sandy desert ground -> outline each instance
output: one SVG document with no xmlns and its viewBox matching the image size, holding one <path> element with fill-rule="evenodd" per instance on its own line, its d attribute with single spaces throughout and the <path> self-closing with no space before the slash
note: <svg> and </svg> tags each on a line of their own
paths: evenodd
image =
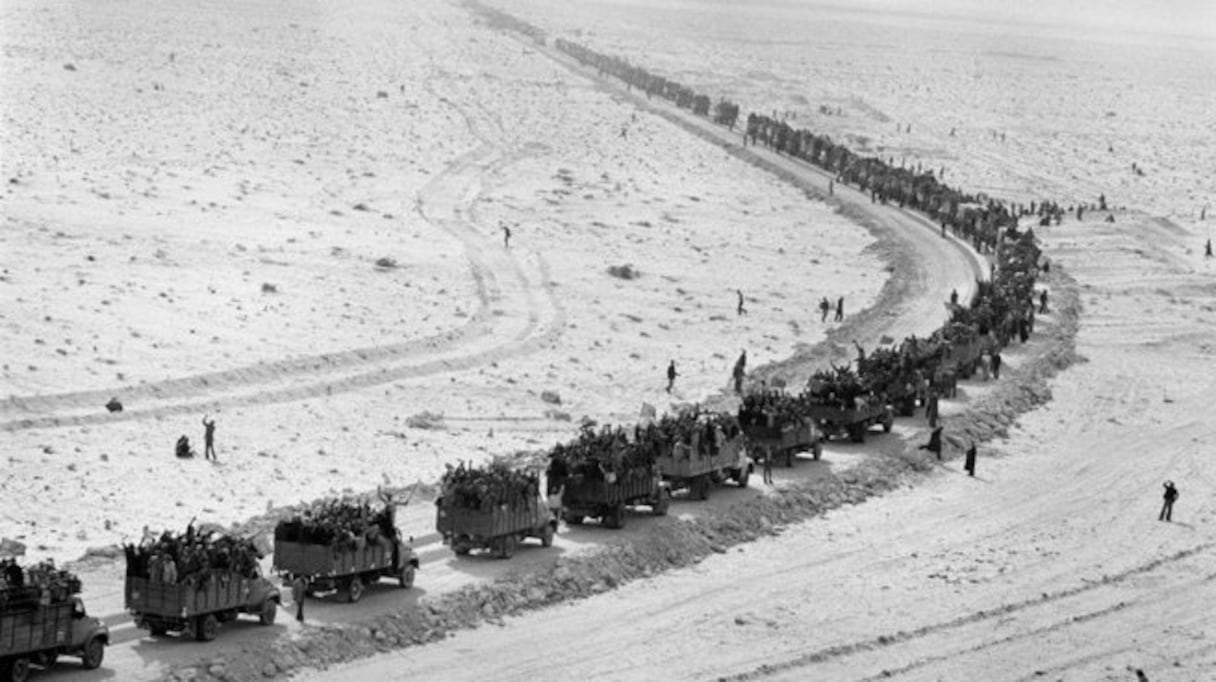
<svg viewBox="0 0 1216 682">
<path fill-rule="evenodd" d="M 630 421 L 642 405 L 695 400 L 723 386 L 742 348 L 757 365 L 824 338 L 810 308 L 822 296 L 845 296 L 850 312 L 870 305 L 887 278 L 872 236 L 770 175 L 698 143 L 510 41 L 468 31 L 468 13 L 440 2 L 403 14 L 386 5 L 355 13 L 334 5 L 282 18 L 290 4 L 255 3 L 193 15 L 172 6 L 6 3 L 6 91 L 29 90 L 30 98 L 5 98 L 4 305 L 3 427 L 9 440 L 0 533 L 60 560 L 137 535 L 145 523 L 180 526 L 192 518 L 226 524 L 279 505 L 393 481 L 433 480 L 447 462 L 545 446 L 572 433 L 578 419 Z M 172 459 L 172 443 L 184 433 L 199 447 L 206 413 L 218 419 L 219 465 Z M 663 393 L 663 370 L 672 358 L 683 374 L 672 397 Z M 408 419 L 425 412 L 442 416 L 442 429 L 409 428 Z M 628 263 L 642 274 L 631 282 L 611 277 L 606 269 Z M 747 296 L 747 318 L 735 316 L 736 288 Z M 126 408 L 115 416 L 101 408 L 114 395 Z M 539 400 L 545 389 L 560 394 L 560 406 Z M 510 249 L 502 248 L 502 224 L 514 231 Z"/>
<path fill-rule="evenodd" d="M 845 295 L 850 312 L 876 304 L 906 256 L 820 202 L 516 40 L 474 26 L 467 12 L 445 2 L 333 4 L 260 1 L 221 6 L 4 2 L 2 84 L 3 136 L 2 246 L 5 469 L 0 535 L 26 544 L 31 557 L 77 558 L 85 549 L 135 538 L 143 525 L 178 526 L 195 516 L 221 524 L 325 494 L 435 478 L 446 462 L 544 446 L 571 433 L 574 418 L 631 421 L 640 405 L 700 399 L 719 391 L 740 348 L 758 365 L 827 339 L 811 308 L 819 297 Z M 868 679 L 888 673 L 910 679 L 1130 679 L 1137 666 L 1156 679 L 1213 680 L 1212 478 L 1203 447 L 1212 441 L 1213 263 L 1203 258 L 1199 207 L 1216 193 L 1210 167 L 1212 52 L 1002 33 L 999 50 L 971 27 L 828 15 L 811 31 L 784 15 L 742 17 L 726 8 L 649 12 L 615 1 L 568 6 L 529 0 L 507 8 L 524 19 L 759 109 L 776 109 L 875 152 L 947 169 L 948 181 L 1016 200 L 1094 201 L 1100 192 L 1122 209 L 1110 225 L 1097 214 L 1040 232 L 1050 257 L 1077 279 L 1086 313 L 1076 346 L 1086 360 L 1053 381 L 1053 403 L 1026 416 L 1006 440 L 985 448 L 978 479 L 963 478 L 952 463 L 927 485 L 842 511 L 702 564 L 576 603 L 324 674 L 329 679 L 504 677 L 546 679 L 555 670 L 604 679 Z M 220 463 L 173 460 L 170 446 L 180 432 L 200 441 L 202 414 L 218 415 Z M 157 679 L 164 662 L 196 655 L 133 641 L 129 679 Z M 1183 491 L 1176 524 L 1155 522 L 1161 479 L 1173 478 Z M 675 397 L 663 394 L 660 372 L 670 358 L 683 370 Z M 629 263 L 643 274 L 630 282 L 608 276 L 607 267 Z M 468 581 L 437 565 L 435 590 Z M 422 412 L 442 415 L 442 429 L 409 426 Z M 748 295 L 748 316 L 734 315 L 735 288 Z M 543 659 L 527 642 L 564 641 Z M 932 308 L 942 281 L 918 290 Z M 125 402 L 121 415 L 102 410 L 111 395 Z M 543 403 L 541 390 L 559 391 L 562 405 Z"/>
</svg>

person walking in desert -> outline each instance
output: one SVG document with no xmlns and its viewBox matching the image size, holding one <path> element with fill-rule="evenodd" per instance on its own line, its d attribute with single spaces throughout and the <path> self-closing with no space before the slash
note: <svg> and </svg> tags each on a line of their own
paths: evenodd
<svg viewBox="0 0 1216 682">
<path fill-rule="evenodd" d="M 1172 522 L 1172 509 L 1175 502 L 1179 498 L 1179 493 L 1173 482 L 1167 480 L 1164 484 L 1163 505 L 1159 517 L 1159 521 Z"/>
</svg>

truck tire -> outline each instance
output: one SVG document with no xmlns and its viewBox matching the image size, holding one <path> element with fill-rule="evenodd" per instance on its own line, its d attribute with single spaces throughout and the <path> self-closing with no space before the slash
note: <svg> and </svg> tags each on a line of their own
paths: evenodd
<svg viewBox="0 0 1216 682">
<path fill-rule="evenodd" d="M 823 446 L 822 441 L 816 440 L 812 448 L 813 458 L 815 461 L 819 461 L 821 458 L 823 450 Z"/>
<path fill-rule="evenodd" d="M 667 514 L 670 502 L 670 497 L 668 493 L 665 489 L 660 489 L 657 494 L 657 500 L 654 501 L 652 505 L 652 511 L 657 516 L 664 516 Z"/>
<path fill-rule="evenodd" d="M 784 450 L 784 461 L 786 468 L 792 468 L 794 464 L 795 454 L 793 448 Z"/>
<path fill-rule="evenodd" d="M 399 586 L 403 589 L 409 589 L 413 587 L 416 575 L 416 568 L 408 562 L 401 570 L 398 576 Z"/>
<path fill-rule="evenodd" d="M 866 435 L 867 425 L 863 423 L 853 424 L 848 426 L 850 438 L 854 443 L 864 443 Z"/>
<path fill-rule="evenodd" d="M 363 595 L 364 589 L 362 578 L 357 574 L 347 580 L 345 589 L 347 600 L 351 603 L 357 603 Z"/>
<path fill-rule="evenodd" d="M 4 682 L 25 682 L 29 679 L 30 667 L 29 659 L 24 657 L 17 657 L 6 661 L 0 662 L 0 679 Z"/>
<path fill-rule="evenodd" d="M 466 536 L 460 536 L 452 540 L 452 548 L 455 554 L 459 556 L 464 556 L 469 554 L 473 546 Z"/>
<path fill-rule="evenodd" d="M 272 599 L 266 599 L 262 604 L 259 610 L 259 622 L 265 626 L 273 625 L 277 617 L 278 604 Z"/>
<path fill-rule="evenodd" d="M 540 537 L 542 546 L 547 548 L 552 546 L 555 532 L 554 523 L 550 522 L 546 522 L 541 532 Z"/>
<path fill-rule="evenodd" d="M 150 634 L 155 637 L 163 636 L 167 633 L 167 629 L 164 625 L 160 624 L 150 624 L 149 627 Z"/>
<path fill-rule="evenodd" d="M 40 653 L 35 657 L 34 662 L 39 666 L 45 670 L 53 667 L 57 662 L 59 654 L 55 651 Z"/>
<path fill-rule="evenodd" d="M 695 493 L 695 497 L 699 500 L 703 501 L 709 499 L 710 489 L 710 479 L 706 476 L 700 476 L 694 479 Z"/>
<path fill-rule="evenodd" d="M 623 506 L 617 506 L 608 512 L 604 519 L 604 525 L 611 529 L 620 529 L 624 528 L 625 524 L 624 510 Z"/>
<path fill-rule="evenodd" d="M 514 554 L 518 540 L 514 534 L 511 534 L 495 539 L 497 557 L 501 559 L 510 559 Z"/>
<path fill-rule="evenodd" d="M 584 519 L 584 515 L 569 511 L 563 512 L 563 520 L 569 525 L 581 525 Z"/>
<path fill-rule="evenodd" d="M 82 651 L 82 666 L 86 669 L 90 670 L 99 668 L 103 662 L 105 649 L 105 644 L 99 637 L 94 637 L 87 642 Z"/>
<path fill-rule="evenodd" d="M 734 477 L 737 483 L 740 488 L 747 488 L 749 483 L 750 473 L 746 467 L 736 470 L 736 473 Z"/>
<path fill-rule="evenodd" d="M 884 433 L 890 433 L 893 427 L 894 421 L 894 417 L 889 411 L 885 416 L 883 421 L 882 426 Z"/>
<path fill-rule="evenodd" d="M 195 628 L 196 634 L 197 641 L 209 642 L 214 640 L 218 633 L 219 622 L 214 614 L 208 614 L 197 618 L 198 623 Z"/>
</svg>

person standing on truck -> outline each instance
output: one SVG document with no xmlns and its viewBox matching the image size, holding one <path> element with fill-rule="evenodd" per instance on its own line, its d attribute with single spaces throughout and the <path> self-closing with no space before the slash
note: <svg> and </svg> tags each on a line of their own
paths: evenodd
<svg viewBox="0 0 1216 682">
<path fill-rule="evenodd" d="M 215 454 L 214 443 L 215 420 L 208 420 L 206 414 L 202 421 L 205 431 L 204 435 L 205 449 L 205 459 L 217 459 Z"/>
<path fill-rule="evenodd" d="M 1167 480 L 1164 484 L 1164 493 L 1163 497 L 1164 501 L 1162 509 L 1159 515 L 1159 521 L 1172 522 L 1172 509 L 1175 502 L 1179 498 L 1179 493 L 1173 482 Z"/>
<path fill-rule="evenodd" d="M 304 603 L 306 596 L 306 592 L 307 582 L 302 575 L 294 575 L 291 585 L 292 598 L 296 606 L 296 620 L 301 623 L 305 621 L 304 614 Z"/>
</svg>

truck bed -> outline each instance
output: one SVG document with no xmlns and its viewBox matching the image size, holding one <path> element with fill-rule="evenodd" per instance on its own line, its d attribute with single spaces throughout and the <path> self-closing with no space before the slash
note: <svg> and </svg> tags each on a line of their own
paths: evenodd
<svg viewBox="0 0 1216 682">
<path fill-rule="evenodd" d="M 378 542 L 369 543 L 361 548 L 338 548 L 325 545 L 279 540 L 274 541 L 274 555 L 273 564 L 276 571 L 308 576 L 326 576 L 355 574 L 380 569 L 392 568 L 393 558 L 393 543 L 385 537 Z"/>
<path fill-rule="evenodd" d="M 246 605 L 251 591 L 252 580 L 233 573 L 227 575 L 226 580 L 216 576 L 200 586 L 182 583 L 154 582 L 146 578 L 127 576 L 125 586 L 125 604 L 127 609 L 137 613 L 171 617 L 185 617 L 238 608 Z"/>
<path fill-rule="evenodd" d="M 567 479 L 563 496 L 563 505 L 571 507 L 626 504 L 630 500 L 649 497 L 654 489 L 654 472 L 647 468 L 627 470 L 618 477 L 616 482 L 611 484 L 601 479 L 591 479 L 581 476 L 573 476 Z"/>
<path fill-rule="evenodd" d="M 69 601 L 45 606 L 37 605 L 0 612 L 0 657 L 35 652 L 55 647 L 68 645 L 72 634 L 73 604 Z"/>
<path fill-rule="evenodd" d="M 682 479 L 689 479 L 713 472 L 738 467 L 742 447 L 742 438 L 737 438 L 724 444 L 716 455 L 700 455 L 694 454 L 691 448 L 686 451 L 687 455 L 673 453 L 672 455 L 658 458 L 657 463 L 662 474 L 667 478 Z"/>
<path fill-rule="evenodd" d="M 443 534 L 467 535 L 484 538 L 490 538 L 537 529 L 545 524 L 551 518 L 548 509 L 537 500 L 529 504 L 513 507 L 501 506 L 488 510 L 477 510 L 460 507 L 442 505 L 438 507 L 436 525 L 438 531 Z"/>
</svg>

